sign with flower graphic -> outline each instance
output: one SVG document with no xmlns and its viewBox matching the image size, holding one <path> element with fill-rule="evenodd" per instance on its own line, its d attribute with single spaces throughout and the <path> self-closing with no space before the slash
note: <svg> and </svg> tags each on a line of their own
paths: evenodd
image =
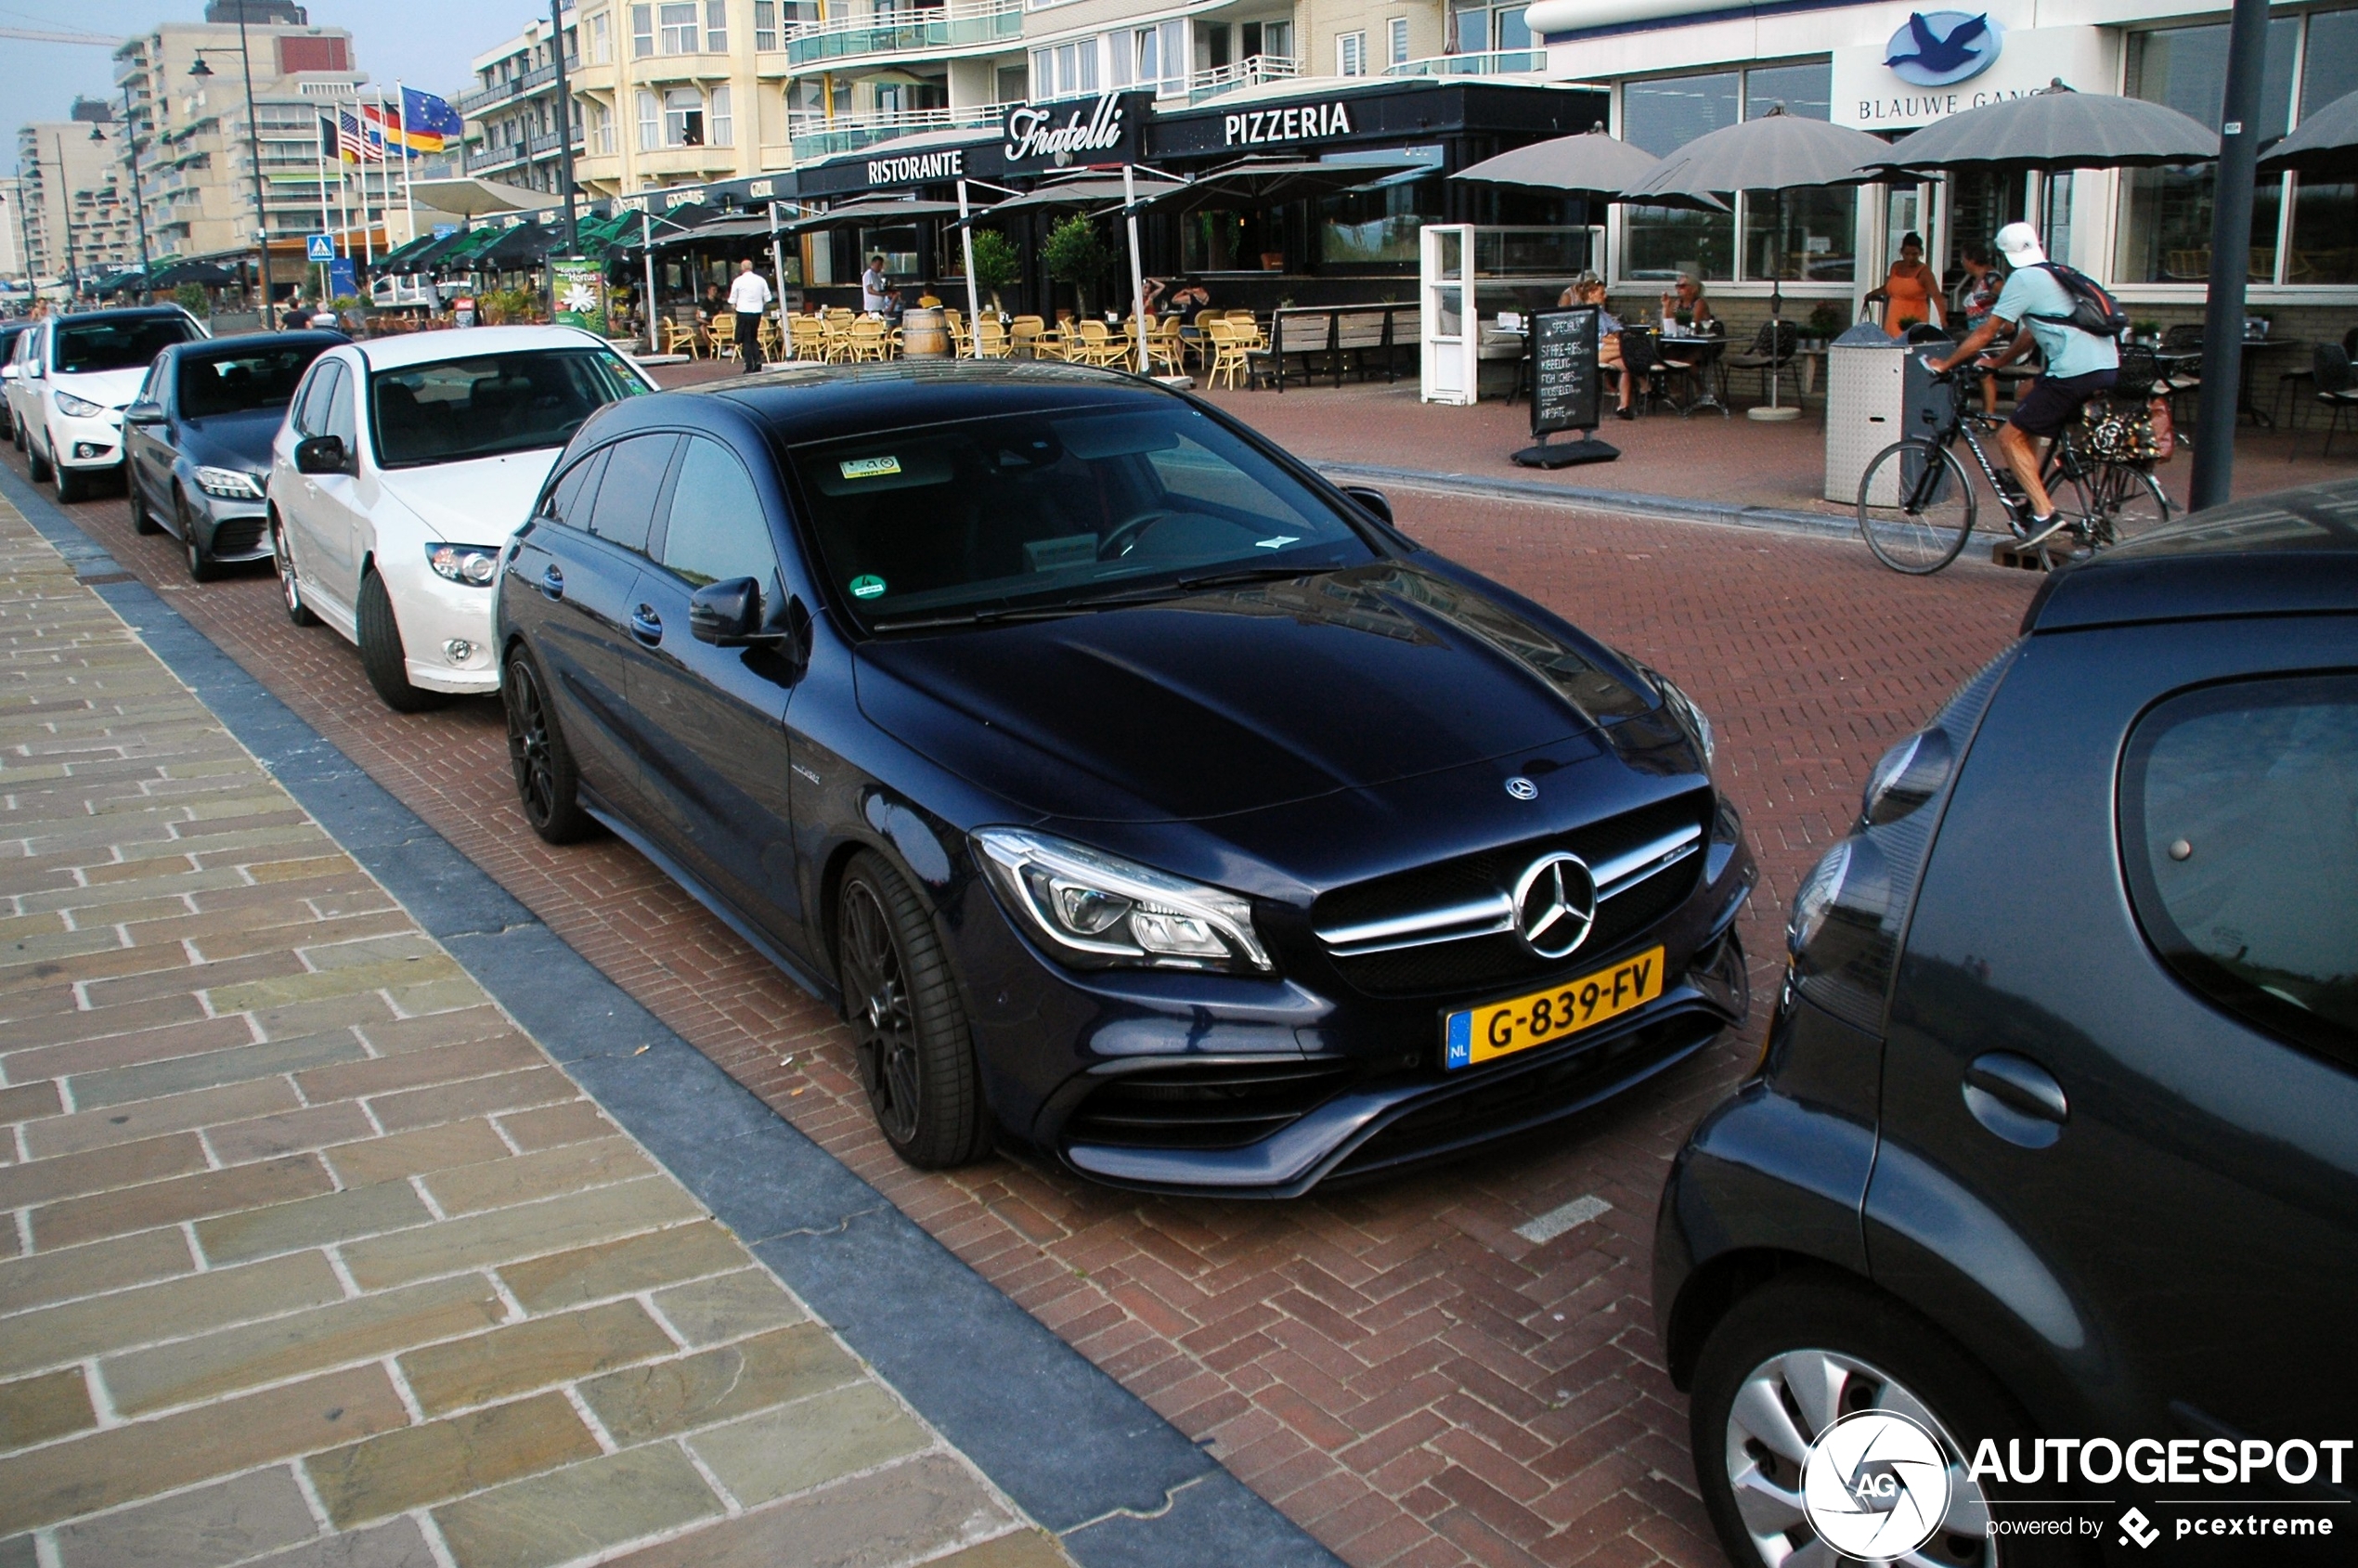
<svg viewBox="0 0 2358 1568">
<path fill-rule="evenodd" d="M 551 258 L 553 319 L 561 324 L 576 326 L 603 335 L 607 326 L 607 312 L 602 262 L 579 257 L 554 257 Z"/>
</svg>

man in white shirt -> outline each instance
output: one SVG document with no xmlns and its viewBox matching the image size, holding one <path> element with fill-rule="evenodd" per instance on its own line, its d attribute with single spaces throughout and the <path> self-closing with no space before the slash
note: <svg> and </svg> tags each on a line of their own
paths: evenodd
<svg viewBox="0 0 2358 1568">
<path fill-rule="evenodd" d="M 889 283 L 884 269 L 885 258 L 881 253 L 870 256 L 868 266 L 862 278 L 862 309 L 865 314 L 888 315 L 893 302 Z"/>
<path fill-rule="evenodd" d="M 755 271 L 752 259 L 744 259 L 728 292 L 728 302 L 735 318 L 735 335 L 743 365 L 748 373 L 761 369 L 763 364 L 759 337 L 760 324 L 773 296 L 767 280 Z"/>
</svg>

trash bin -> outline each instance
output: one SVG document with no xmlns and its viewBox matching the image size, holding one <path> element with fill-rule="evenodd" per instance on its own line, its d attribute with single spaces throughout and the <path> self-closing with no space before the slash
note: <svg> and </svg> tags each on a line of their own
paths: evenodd
<svg viewBox="0 0 2358 1568">
<path fill-rule="evenodd" d="M 1945 411 L 1946 394 L 1921 362 L 1924 354 L 1937 351 L 1937 345 L 1904 344 L 1872 322 L 1861 322 L 1829 344 L 1824 499 L 1843 504 L 1856 504 L 1865 468 L 1883 448 L 1910 435 L 1932 433 Z"/>
</svg>

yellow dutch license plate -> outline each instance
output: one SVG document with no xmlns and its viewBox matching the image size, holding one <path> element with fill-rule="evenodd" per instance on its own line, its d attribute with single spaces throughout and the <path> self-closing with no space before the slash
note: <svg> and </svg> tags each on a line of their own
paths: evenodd
<svg viewBox="0 0 2358 1568">
<path fill-rule="evenodd" d="M 1657 947 L 1606 968 L 1543 991 L 1447 1015 L 1445 1025 L 1445 1068 L 1458 1069 L 1548 1043 L 1628 1012 L 1662 994 L 1664 949 Z"/>
</svg>

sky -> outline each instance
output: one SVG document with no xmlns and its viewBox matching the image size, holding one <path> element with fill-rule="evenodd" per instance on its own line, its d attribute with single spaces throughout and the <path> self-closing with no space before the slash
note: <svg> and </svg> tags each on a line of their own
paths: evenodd
<svg viewBox="0 0 2358 1568">
<path fill-rule="evenodd" d="M 521 0 L 304 0 L 313 25 L 343 27 L 352 32 L 357 65 L 374 81 L 389 86 L 395 79 L 449 97 L 467 85 L 470 58 L 517 32 L 547 8 Z M 32 120 L 64 120 L 76 96 L 107 97 L 112 89 L 110 50 L 97 45 L 51 44 L 0 37 L 0 170 L 14 172 L 17 127 Z M 201 0 L 0 0 L 0 27 L 128 35 L 166 20 L 201 21 L 205 7 Z"/>
</svg>

